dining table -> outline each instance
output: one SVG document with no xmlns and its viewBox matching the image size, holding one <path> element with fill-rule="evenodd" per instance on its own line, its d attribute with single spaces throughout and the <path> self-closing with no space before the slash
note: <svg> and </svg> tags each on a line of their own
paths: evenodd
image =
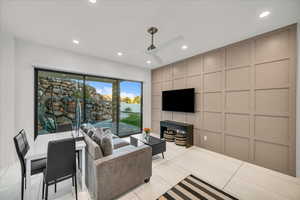
<svg viewBox="0 0 300 200">
<path fill-rule="evenodd" d="M 83 139 L 83 135 L 81 131 L 77 132 L 78 131 L 65 131 L 67 132 L 52 133 L 40 135 L 37 136 L 34 141 L 30 146 L 30 148 L 28 152 L 27 152 L 25 156 L 26 164 L 26 181 L 25 200 L 31 200 L 32 187 L 31 172 L 31 161 L 34 160 L 38 159 L 47 158 L 47 154 L 48 144 L 50 141 L 61 140 L 61 139 L 74 138 L 75 140 L 75 147 L 77 152 L 78 150 L 81 154 L 81 165 L 80 169 L 81 175 L 81 186 L 82 191 L 86 188 L 85 179 L 85 150 L 86 144 L 84 140 Z"/>
</svg>

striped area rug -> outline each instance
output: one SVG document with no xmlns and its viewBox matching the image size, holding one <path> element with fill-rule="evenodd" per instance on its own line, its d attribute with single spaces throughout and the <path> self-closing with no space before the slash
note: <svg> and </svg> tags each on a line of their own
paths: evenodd
<svg viewBox="0 0 300 200">
<path fill-rule="evenodd" d="M 238 200 L 238 199 L 217 188 L 198 178 L 193 175 L 190 175 L 176 185 L 156 200 L 211 200 Z"/>
</svg>

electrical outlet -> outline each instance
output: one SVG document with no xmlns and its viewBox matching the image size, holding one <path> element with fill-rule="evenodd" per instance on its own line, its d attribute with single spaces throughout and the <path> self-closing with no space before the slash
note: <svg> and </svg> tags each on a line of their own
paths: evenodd
<svg viewBox="0 0 300 200">
<path fill-rule="evenodd" d="M 208 140 L 207 139 L 207 136 L 204 136 L 204 141 Z"/>
</svg>

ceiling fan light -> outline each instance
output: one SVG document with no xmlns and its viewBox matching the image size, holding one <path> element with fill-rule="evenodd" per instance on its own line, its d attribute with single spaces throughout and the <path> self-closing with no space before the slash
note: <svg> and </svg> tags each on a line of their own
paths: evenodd
<svg viewBox="0 0 300 200">
<path fill-rule="evenodd" d="M 151 61 L 149 60 L 146 61 L 147 64 L 151 64 Z"/>
</svg>

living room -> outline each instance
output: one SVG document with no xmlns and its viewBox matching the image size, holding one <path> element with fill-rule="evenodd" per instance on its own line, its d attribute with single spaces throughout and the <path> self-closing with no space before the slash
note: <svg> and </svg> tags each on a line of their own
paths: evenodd
<svg viewBox="0 0 300 200">
<path fill-rule="evenodd" d="M 97 199 L 101 200 L 122 199 L 300 199 L 300 172 L 299 95 L 299 41 L 300 3 L 294 0 L 282 1 L 241 1 L 237 0 L 215 1 L 120 1 L 88 0 L 42 1 L 0 0 L 0 7 L 0 111 L 0 199 Z"/>
</svg>

